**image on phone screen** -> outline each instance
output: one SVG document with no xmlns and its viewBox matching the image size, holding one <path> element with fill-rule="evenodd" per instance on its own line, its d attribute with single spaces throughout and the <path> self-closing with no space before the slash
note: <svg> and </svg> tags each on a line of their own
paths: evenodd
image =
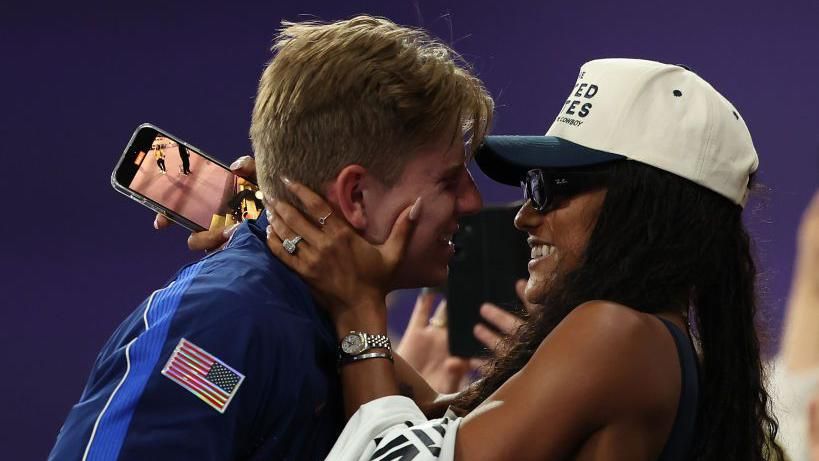
<svg viewBox="0 0 819 461">
<path fill-rule="evenodd" d="M 257 185 L 237 176 L 224 166 L 172 137 L 153 128 L 140 128 L 135 134 L 115 173 L 116 182 L 121 186 L 158 205 L 161 210 L 169 212 L 172 219 L 181 217 L 182 224 L 197 230 L 207 229 L 214 225 L 229 225 L 248 219 L 256 219 L 263 206 Z"/>
</svg>

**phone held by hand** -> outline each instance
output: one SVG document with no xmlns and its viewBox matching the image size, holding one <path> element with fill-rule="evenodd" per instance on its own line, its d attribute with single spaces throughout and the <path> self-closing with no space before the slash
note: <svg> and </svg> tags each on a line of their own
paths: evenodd
<svg viewBox="0 0 819 461">
<path fill-rule="evenodd" d="M 479 312 L 480 306 L 487 301 L 511 312 L 520 313 L 523 309 L 515 290 L 516 280 L 528 278 L 527 266 L 531 251 L 526 241 L 526 234 L 516 229 L 513 222 L 520 204 L 506 206 L 486 207 L 476 214 L 462 218 L 459 223 L 460 227 L 454 238 L 455 256 L 451 259 L 446 290 L 447 306 L 447 320 L 450 351 L 452 355 L 464 357 L 476 357 L 490 355 L 489 351 L 473 334 L 474 326 L 480 322 L 491 328 L 493 327 L 483 322 Z"/>
<path fill-rule="evenodd" d="M 111 177 L 112 186 L 118 191 L 194 232 L 205 230 L 212 227 L 229 226 L 247 219 L 256 219 L 264 206 L 257 185 L 232 173 L 229 168 L 197 148 L 153 125 L 146 123 L 137 127 L 114 170 Z"/>
</svg>

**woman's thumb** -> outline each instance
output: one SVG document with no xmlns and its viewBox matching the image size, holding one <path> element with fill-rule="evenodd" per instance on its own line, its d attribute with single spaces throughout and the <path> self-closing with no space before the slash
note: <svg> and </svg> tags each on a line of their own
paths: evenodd
<svg viewBox="0 0 819 461">
<path fill-rule="evenodd" d="M 403 256 L 409 243 L 410 237 L 420 215 L 421 207 L 421 198 L 418 197 L 413 205 L 404 210 L 398 218 L 387 240 L 382 246 L 382 253 L 385 259 L 392 264 L 397 263 Z"/>
</svg>

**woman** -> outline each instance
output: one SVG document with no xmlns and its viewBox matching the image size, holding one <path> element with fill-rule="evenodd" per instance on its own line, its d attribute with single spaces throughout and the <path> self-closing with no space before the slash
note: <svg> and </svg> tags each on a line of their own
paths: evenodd
<svg viewBox="0 0 819 461">
<path fill-rule="evenodd" d="M 755 269 L 741 215 L 757 156 L 746 127 L 735 108 L 705 81 L 685 68 L 641 60 L 609 59 L 585 63 L 569 99 L 545 137 L 488 137 L 476 160 L 495 181 L 523 184 L 525 201 L 514 224 L 528 233 L 532 254 L 525 296 L 529 302 L 546 306 L 531 316 L 510 343 L 507 353 L 493 361 L 485 378 L 461 395 L 441 398 L 416 382 L 416 401 L 429 412 L 432 400 L 453 405 L 443 418 L 428 420 L 411 400 L 398 396 L 399 379 L 408 380 L 409 370 L 381 344 L 368 350 L 349 346 L 353 331 L 376 335 L 385 333 L 384 285 L 416 221 L 423 220 L 423 196 L 398 218 L 391 237 L 383 245 L 368 244 L 337 217 L 316 225 L 330 206 L 306 188 L 290 182 L 289 188 L 306 205 L 307 218 L 282 201 L 276 202 L 268 242 L 272 251 L 308 281 L 334 321 L 345 352 L 340 367 L 348 413 L 355 412 L 328 459 L 515 459 L 640 460 L 658 459 L 753 460 L 782 458 L 764 384 L 756 330 Z M 303 238 L 296 252 L 283 250 L 282 242 L 298 235 Z M 699 358 L 688 336 L 696 336 Z"/>
</svg>

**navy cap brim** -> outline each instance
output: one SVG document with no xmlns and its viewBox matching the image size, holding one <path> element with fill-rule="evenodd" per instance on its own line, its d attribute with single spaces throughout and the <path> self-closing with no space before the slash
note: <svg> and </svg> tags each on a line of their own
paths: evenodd
<svg viewBox="0 0 819 461">
<path fill-rule="evenodd" d="M 476 153 L 475 160 L 483 172 L 492 179 L 500 183 L 517 186 L 529 170 L 539 168 L 567 168 L 591 166 L 627 158 L 621 155 L 588 148 L 560 138 L 551 136 L 487 136 Z"/>
</svg>

